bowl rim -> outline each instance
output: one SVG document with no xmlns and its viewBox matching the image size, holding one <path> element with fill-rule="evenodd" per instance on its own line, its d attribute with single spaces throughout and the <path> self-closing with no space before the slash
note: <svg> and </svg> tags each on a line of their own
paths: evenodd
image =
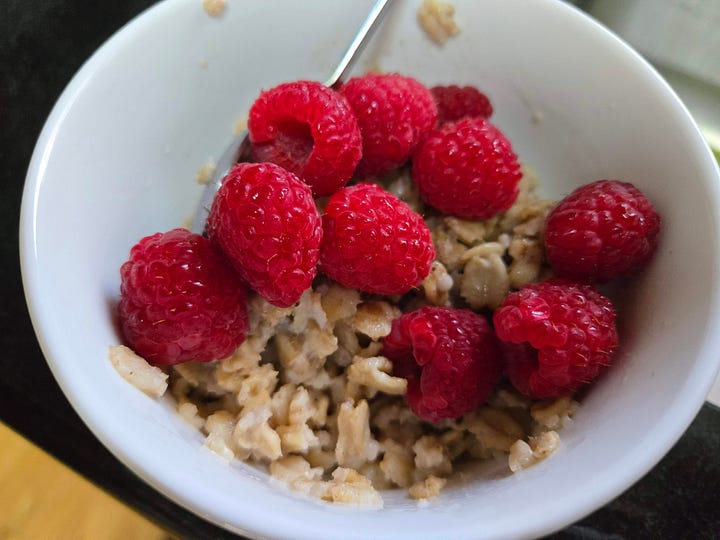
<svg viewBox="0 0 720 540">
<path fill-rule="evenodd" d="M 37 231 L 38 203 L 49 158 L 52 154 L 55 139 L 66 116 L 97 66 L 101 65 L 127 42 L 137 30 L 153 24 L 172 10 L 181 8 L 185 0 L 164 0 L 146 9 L 119 29 L 95 51 L 76 73 L 58 98 L 40 133 L 30 161 L 22 197 L 19 234 L 21 272 L 27 306 L 36 335 L 49 368 L 74 409 L 93 433 L 120 461 L 151 486 L 191 511 L 220 526 L 241 534 L 280 537 L 285 529 L 280 524 L 243 530 L 226 522 L 226 515 L 198 505 L 196 500 L 177 491 L 175 487 L 137 461 L 131 449 L 111 430 L 95 421 L 95 417 L 86 407 L 83 400 L 58 367 L 63 361 L 56 358 L 55 347 L 46 337 L 47 318 L 37 300 Z M 527 537 L 549 533 L 577 520 L 607 503 L 632 485 L 653 468 L 680 438 L 699 411 L 720 369 L 720 333 L 718 337 L 708 336 L 694 365 L 695 375 L 678 394 L 687 399 L 676 399 L 674 415 L 662 418 L 648 442 L 649 451 L 635 452 L 623 473 L 600 479 L 592 493 L 581 494 L 574 499 L 574 506 L 548 516 L 532 520 L 532 528 L 519 524 L 514 533 Z M 668 84 L 644 58 L 604 26 L 575 7 L 558 0 L 541 0 L 548 8 L 564 11 L 574 17 L 578 17 L 618 45 L 663 88 L 664 97 L 684 118 L 685 129 L 694 138 L 705 177 L 715 180 L 707 184 L 716 210 L 720 209 L 720 171 L 711 151 L 687 109 Z M 720 328 L 720 293 L 712 291 L 710 330 Z M 455 538 L 473 538 L 478 532 L 470 526 L 452 530 Z M 303 537 L 331 537 L 332 531 L 316 530 Z M 720 231 L 720 210 L 713 216 L 716 229 Z M 714 256 L 715 271 L 720 267 L 720 249 Z"/>
</svg>

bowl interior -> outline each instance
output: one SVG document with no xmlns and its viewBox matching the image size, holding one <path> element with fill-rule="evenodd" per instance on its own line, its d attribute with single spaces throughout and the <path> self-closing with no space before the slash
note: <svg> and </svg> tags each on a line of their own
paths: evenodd
<svg viewBox="0 0 720 540">
<path fill-rule="evenodd" d="M 201 190 L 193 178 L 201 165 L 220 154 L 259 90 L 292 79 L 325 79 L 372 3 L 368 0 L 296 2 L 289 0 L 230 2 L 222 18 L 208 17 L 198 0 L 165 0 L 128 25 L 89 60 L 60 98 L 42 133 L 31 164 L 23 202 L 21 232 L 23 273 L 31 315 L 50 366 L 74 407 L 104 444 L 141 477 L 185 507 L 223 526 L 251 536 L 317 538 L 382 536 L 440 538 L 502 537 L 536 536 L 576 520 L 620 493 L 654 465 L 681 434 L 699 408 L 717 372 L 720 346 L 713 332 L 718 326 L 718 170 L 684 107 L 648 65 L 611 34 L 568 5 L 550 0 L 454 0 L 462 32 L 441 48 L 430 42 L 416 23 L 417 1 L 398 1 L 355 71 L 372 67 L 409 74 L 426 83 L 475 84 L 492 98 L 495 122 L 513 142 L 520 159 L 538 171 L 544 195 L 560 197 L 581 184 L 604 177 L 632 181 L 654 201 L 665 222 L 658 256 L 642 278 L 624 286 L 620 317 L 623 345 L 615 365 L 585 397 L 573 423 L 562 431 L 563 449 L 545 462 L 511 477 L 488 466 L 455 484 L 425 508 L 408 501 L 399 493 L 385 494 L 386 506 L 381 512 L 338 508 L 300 498 L 269 482 L 264 472 L 237 462 L 229 465 L 202 447 L 202 436 L 178 417 L 170 401 L 152 401 L 120 378 L 107 360 L 107 347 L 120 342 L 112 313 L 119 291 L 119 267 L 139 237 L 181 225 L 193 212 Z"/>
</svg>

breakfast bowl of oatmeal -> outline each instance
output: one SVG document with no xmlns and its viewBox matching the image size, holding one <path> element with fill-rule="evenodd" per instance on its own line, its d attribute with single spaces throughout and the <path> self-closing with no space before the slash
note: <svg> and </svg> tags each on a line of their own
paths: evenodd
<svg viewBox="0 0 720 540">
<path fill-rule="evenodd" d="M 45 125 L 29 169 L 22 210 L 21 251 L 24 284 L 35 329 L 51 370 L 73 406 L 105 446 L 147 483 L 196 515 L 251 538 L 518 538 L 542 536 L 578 520 L 620 494 L 652 468 L 673 445 L 698 411 L 718 371 L 720 313 L 718 233 L 720 201 L 718 168 L 686 109 L 656 72 L 628 46 L 584 15 L 561 1 L 396 1 L 349 77 L 333 89 L 322 85 L 372 2 L 213 2 L 166 0 L 150 8 L 104 44 L 70 82 Z M 247 128 L 251 151 L 224 176 L 202 233 L 187 230 L 204 190 L 228 141 Z"/>
</svg>

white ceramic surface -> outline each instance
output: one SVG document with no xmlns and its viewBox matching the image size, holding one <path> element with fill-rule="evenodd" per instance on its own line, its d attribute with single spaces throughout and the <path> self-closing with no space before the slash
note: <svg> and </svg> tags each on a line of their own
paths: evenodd
<svg viewBox="0 0 720 540">
<path fill-rule="evenodd" d="M 708 401 L 713 404 L 720 407 L 720 377 L 715 380 L 715 381 L 707 397 Z"/>
<path fill-rule="evenodd" d="M 21 219 L 21 256 L 24 281 L 32 318 L 49 365 L 77 412 L 106 446 L 143 479 L 185 507 L 229 529 L 254 537 L 323 539 L 348 538 L 518 538 L 542 535 L 582 517 L 629 487 L 663 456 L 695 416 L 717 373 L 720 350 L 718 169 L 684 107 L 648 64 L 608 32 L 568 5 L 550 0 L 454 0 L 462 33 L 442 48 L 433 45 L 418 28 L 415 13 L 420 0 L 400 0 L 366 54 L 364 65 L 413 75 L 426 83 L 476 83 L 494 100 L 496 122 L 512 140 L 521 159 L 539 171 L 544 193 L 559 197 L 576 185 L 600 178 L 621 178 L 636 183 L 656 204 L 664 220 L 662 244 L 653 264 L 628 296 L 622 312 L 624 344 L 611 371 L 588 393 L 572 425 L 562 432 L 563 449 L 545 462 L 513 476 L 479 473 L 423 508 L 398 493 L 386 494 L 386 507 L 380 511 L 353 510 L 308 501 L 271 485 L 263 472 L 237 462 L 229 465 L 202 448 L 202 436 L 177 416 L 170 400 L 152 401 L 120 378 L 107 361 L 107 346 L 119 341 L 112 313 L 119 286 L 118 270 L 132 244 L 143 235 L 175 227 L 191 214 L 201 188 L 194 183 L 196 169 L 223 149 L 236 122 L 262 87 L 297 78 L 325 79 L 372 0 L 336 1 L 253 0 L 231 1 L 224 16 L 212 19 L 202 10 L 200 0 L 166 0 L 146 12 L 109 40 L 83 67 L 60 98 L 42 132 L 28 172 Z"/>
</svg>

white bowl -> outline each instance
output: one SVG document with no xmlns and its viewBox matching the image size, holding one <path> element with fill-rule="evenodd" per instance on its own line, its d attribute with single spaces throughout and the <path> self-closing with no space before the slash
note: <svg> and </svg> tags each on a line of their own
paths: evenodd
<svg viewBox="0 0 720 540">
<path fill-rule="evenodd" d="M 654 70 L 616 37 L 569 5 L 552 0 L 453 0 L 462 33 L 441 48 L 428 41 L 415 19 L 419 0 L 398 2 L 357 70 L 373 66 L 412 75 L 428 84 L 457 82 L 477 85 L 490 95 L 495 107 L 494 121 L 510 137 L 520 158 L 538 171 L 545 194 L 560 197 L 575 186 L 600 178 L 618 178 L 635 183 L 654 201 L 664 220 L 662 243 L 653 264 L 634 287 L 622 316 L 624 344 L 613 367 L 584 399 L 572 425 L 562 431 L 563 450 L 535 467 L 511 476 L 477 475 L 451 488 L 425 508 L 390 493 L 383 511 L 363 511 L 311 502 L 271 485 L 266 473 L 236 461 L 229 466 L 202 447 L 202 436 L 178 416 L 169 400 L 153 402 L 119 377 L 107 360 L 107 346 L 120 342 L 111 310 L 119 292 L 119 268 L 132 244 L 144 235 L 176 227 L 193 213 L 201 188 L 194 183 L 195 171 L 228 143 L 235 120 L 243 116 L 259 90 L 290 79 L 325 79 L 372 2 L 368 1 L 289 0 L 229 2 L 225 15 L 213 19 L 202 10 L 200 0 L 167 0 L 156 5 L 121 30 L 88 61 L 62 94 L 43 129 L 28 171 L 21 218 L 22 271 L 32 318 L 47 361 L 71 403 L 99 439 L 123 462 L 147 482 L 188 509 L 228 529 L 254 537 L 323 539 L 346 538 L 516 538 L 542 535 L 577 520 L 617 496 L 656 464 L 694 418 L 717 372 L 720 353 L 719 175 L 715 162 L 685 108 Z"/>
</svg>

